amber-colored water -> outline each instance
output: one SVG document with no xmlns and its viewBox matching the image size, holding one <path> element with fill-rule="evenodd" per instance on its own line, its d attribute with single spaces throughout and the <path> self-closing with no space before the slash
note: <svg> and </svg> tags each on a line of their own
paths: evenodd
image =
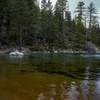
<svg viewBox="0 0 100 100">
<path fill-rule="evenodd" d="M 0 58 L 0 100 L 100 100 L 100 60 L 99 56 L 95 55 L 81 55 L 63 54 L 31 54 L 31 55 L 20 58 L 16 57 L 10 57 L 6 55 L 1 55 Z"/>
</svg>

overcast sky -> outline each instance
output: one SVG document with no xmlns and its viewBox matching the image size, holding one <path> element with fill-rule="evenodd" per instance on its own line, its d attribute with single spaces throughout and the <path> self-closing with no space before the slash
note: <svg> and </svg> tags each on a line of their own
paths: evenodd
<svg viewBox="0 0 100 100">
<path fill-rule="evenodd" d="M 89 4 L 89 3 L 93 1 L 97 9 L 99 17 L 100 15 L 100 0 L 68 0 L 69 2 L 69 9 L 72 13 L 72 16 L 74 16 L 74 11 L 79 1 L 84 1 L 87 7 Z M 56 0 L 51 0 L 54 5 L 56 2 Z M 41 1 L 42 0 L 40 0 L 40 1 Z"/>
<path fill-rule="evenodd" d="M 79 1 L 84 1 L 86 6 L 88 6 L 90 3 L 91 2 L 93 1 L 98 12 L 98 13 L 100 17 L 100 0 L 69 0 L 69 2 L 70 12 L 71 10 L 73 15 L 75 13 L 73 13 Z M 54 1 L 56 0 L 51 0 Z"/>
</svg>

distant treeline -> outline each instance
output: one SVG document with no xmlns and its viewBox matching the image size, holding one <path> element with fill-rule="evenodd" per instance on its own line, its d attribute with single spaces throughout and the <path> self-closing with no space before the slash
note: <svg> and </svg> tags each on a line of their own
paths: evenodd
<svg viewBox="0 0 100 100">
<path fill-rule="evenodd" d="M 91 2 L 88 6 L 88 7 L 85 6 L 85 2 L 80 2 L 78 3 L 74 13 L 76 13 L 75 14 L 74 18 L 72 18 L 70 10 L 69 12 L 68 1 L 66 0 L 57 0 L 57 1 L 54 8 L 50 0 L 42 0 L 41 5 L 41 9 L 39 6 L 36 2 L 38 1 L 33 0 L 0 0 L 0 45 L 1 47 L 5 45 L 9 47 L 18 46 L 25 46 L 42 45 L 46 47 L 53 48 L 75 49 L 85 49 L 85 45 L 87 41 L 89 41 L 99 46 L 100 42 L 100 34 L 99 19 L 97 15 L 97 11 L 93 2 Z"/>
</svg>

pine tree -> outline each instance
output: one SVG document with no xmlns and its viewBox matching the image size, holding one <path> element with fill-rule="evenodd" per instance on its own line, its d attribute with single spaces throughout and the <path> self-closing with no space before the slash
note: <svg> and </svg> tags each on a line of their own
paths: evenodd
<svg viewBox="0 0 100 100">
<path fill-rule="evenodd" d="M 89 36 L 91 39 L 91 35 L 92 23 L 93 19 L 96 15 L 97 12 L 95 6 L 93 2 L 92 1 L 88 7 L 88 13 L 89 25 Z"/>
<path fill-rule="evenodd" d="M 85 35 L 86 35 L 85 31 L 85 27 L 83 23 L 84 15 L 85 9 L 84 4 L 85 6 L 84 2 L 79 2 L 76 8 L 76 11 L 75 12 L 77 13 L 76 18 L 76 32 L 73 34 L 75 34 L 74 37 L 75 47 L 78 48 L 85 48 L 85 42 L 86 40 Z"/>
<path fill-rule="evenodd" d="M 77 6 L 75 11 L 76 15 L 76 19 L 77 19 L 79 23 L 82 23 L 84 21 L 85 13 L 85 3 L 83 2 L 79 2 Z M 79 22 L 79 21 L 80 21 L 81 22 Z"/>
<path fill-rule="evenodd" d="M 21 0 L 22 1 L 18 0 L 17 1 L 15 0 L 10 0 L 11 4 L 10 3 L 11 9 L 11 17 L 10 24 L 11 22 L 10 28 L 11 26 L 10 31 L 10 37 L 9 42 L 14 45 L 16 45 L 22 47 L 24 45 L 31 45 L 37 40 L 33 37 L 37 37 L 36 36 L 38 29 L 38 18 L 39 8 L 35 5 L 33 1 Z"/>
<path fill-rule="evenodd" d="M 66 11 L 65 16 L 64 28 L 64 32 L 66 35 L 66 39 L 65 39 L 67 46 L 67 48 L 71 48 L 72 50 L 72 46 L 73 34 L 73 30 L 72 29 L 76 27 L 73 27 L 73 22 L 71 16 L 71 12 L 70 11 Z"/>
<path fill-rule="evenodd" d="M 48 45 L 51 49 L 51 46 L 55 45 L 54 44 L 54 36 L 55 32 L 53 31 L 55 31 L 54 26 L 54 21 L 53 12 L 53 8 L 52 4 L 50 0 L 48 0 L 48 3 L 46 0 L 42 0 L 42 4 L 41 17 L 41 33 L 43 34 L 44 38 L 44 43 L 43 44 L 47 46 Z"/>
<path fill-rule="evenodd" d="M 64 33 L 64 24 L 65 18 L 65 14 L 68 9 L 67 8 L 68 6 L 67 5 L 68 1 L 66 0 L 57 0 L 57 2 L 55 6 L 55 14 L 56 22 L 58 33 L 58 42 L 60 43 L 57 43 L 61 46 L 65 47 L 66 45 L 65 41 L 64 41 L 66 37 L 66 35 Z"/>
<path fill-rule="evenodd" d="M 94 17 L 92 21 L 91 34 L 91 42 L 92 42 L 97 45 L 98 45 L 98 43 L 99 37 L 98 39 L 99 35 L 99 23 L 97 19 L 97 17 Z"/>
<path fill-rule="evenodd" d="M 40 33 L 40 10 L 39 6 L 35 4 L 36 0 L 34 0 L 34 3 L 33 0 L 27 0 L 29 10 L 29 14 L 30 18 L 29 16 L 30 20 L 28 27 L 29 25 L 28 30 L 28 32 L 26 33 L 28 33 L 25 39 L 26 44 L 29 45 L 33 45 L 37 44 L 38 40 L 37 38 Z"/>
<path fill-rule="evenodd" d="M 54 40 L 54 36 L 55 32 L 54 34 L 54 28 L 53 15 L 53 6 L 51 1 L 49 0 L 48 0 L 47 5 L 47 23 L 48 23 L 46 27 L 47 28 L 46 39 L 50 48 L 53 46 Z"/>
<path fill-rule="evenodd" d="M 9 16 L 10 18 L 9 11 L 9 5 L 8 0 L 3 1 L 5 0 L 0 0 L 0 44 L 5 45 L 9 44 L 8 43 L 8 41 L 9 29 L 8 31 L 9 25 Z M 5 39 L 6 37 L 6 41 Z"/>
</svg>

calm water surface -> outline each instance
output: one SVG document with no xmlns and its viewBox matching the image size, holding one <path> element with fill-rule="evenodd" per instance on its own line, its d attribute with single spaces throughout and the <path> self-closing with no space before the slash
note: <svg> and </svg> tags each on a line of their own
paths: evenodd
<svg viewBox="0 0 100 100">
<path fill-rule="evenodd" d="M 81 55 L 61 54 L 31 54 L 31 55 L 20 58 L 14 57 L 10 57 L 6 55 L 1 55 L 0 58 L 0 100 L 100 100 L 100 56 L 96 55 Z"/>
</svg>

